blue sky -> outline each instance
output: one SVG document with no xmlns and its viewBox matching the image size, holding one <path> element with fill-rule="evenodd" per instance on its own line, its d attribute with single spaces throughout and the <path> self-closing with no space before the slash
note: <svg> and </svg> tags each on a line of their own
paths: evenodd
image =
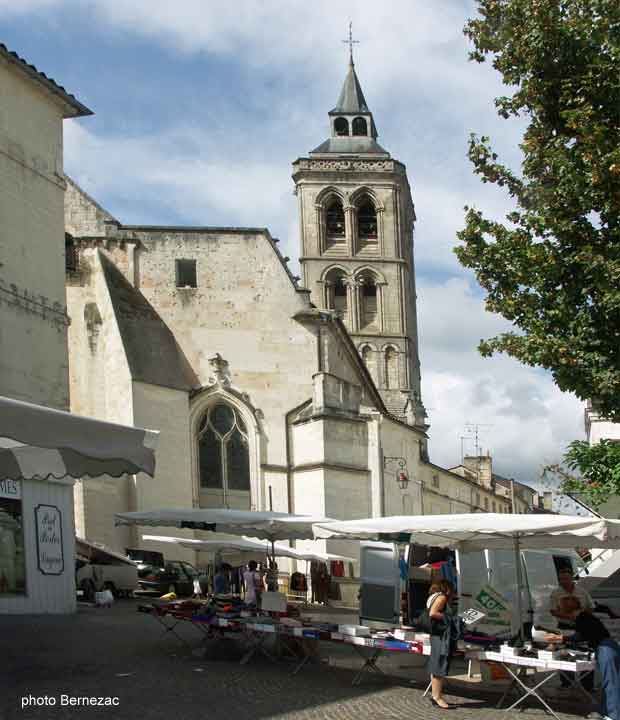
<svg viewBox="0 0 620 720">
<path fill-rule="evenodd" d="M 547 375 L 505 358 L 481 359 L 475 349 L 479 340 L 505 328 L 504 321 L 485 312 L 481 292 L 471 274 L 460 267 L 452 251 L 466 204 L 479 206 L 498 218 L 509 208 L 504 195 L 474 178 L 465 153 L 470 132 L 490 135 L 503 160 L 518 168 L 519 123 L 497 118 L 492 98 L 507 92 L 490 66 L 470 63 L 462 25 L 476 11 L 471 0 L 342 1 L 242 0 L 229 4 L 201 0 L 0 0 L 1 41 L 68 89 L 95 112 L 94 117 L 65 122 L 65 170 L 123 223 L 267 226 L 281 241 L 284 254 L 298 257 L 297 213 L 290 163 L 322 142 L 328 135 L 327 113 L 335 103 L 346 71 L 348 22 L 353 20 L 357 72 L 385 148 L 407 165 L 418 217 L 415 234 L 423 392 L 431 422 L 431 459 L 448 467 L 459 462 L 461 436 L 468 421 L 488 424 L 481 432 L 482 447 L 491 451 L 497 472 L 534 483 L 541 465 L 558 459 L 567 441 L 583 436 L 582 403 L 556 389 Z"/>
</svg>

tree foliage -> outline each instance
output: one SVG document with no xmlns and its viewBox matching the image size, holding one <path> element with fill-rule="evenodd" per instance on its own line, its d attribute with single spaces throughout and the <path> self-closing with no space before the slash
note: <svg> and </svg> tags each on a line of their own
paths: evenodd
<svg viewBox="0 0 620 720">
<path fill-rule="evenodd" d="M 579 474 L 575 475 L 568 472 L 560 465 L 551 465 L 546 468 L 562 478 L 561 492 L 577 495 L 589 506 L 596 509 L 613 497 L 620 495 L 620 443 L 609 440 L 603 440 L 596 444 L 592 445 L 584 441 L 575 441 L 571 443 L 564 459 L 564 465 L 570 470 Z"/>
<path fill-rule="evenodd" d="M 487 218 L 479 209 L 466 208 L 466 226 L 458 235 L 461 245 L 454 250 L 463 266 L 473 269 L 486 294 L 486 307 L 512 321 L 514 330 L 480 342 L 479 350 L 485 356 L 504 351 L 527 365 L 548 368 L 560 389 L 573 392 L 582 399 L 596 397 L 600 414 L 620 422 L 620 2 L 616 0 L 478 0 L 479 15 L 467 23 L 464 31 L 473 43 L 472 59 L 481 63 L 490 59 L 512 93 L 494 101 L 501 118 L 522 117 L 528 122 L 521 141 L 522 165 L 517 173 L 500 162 L 487 137 L 470 137 L 469 157 L 480 180 L 504 188 L 513 200 L 515 208 L 502 222 Z"/>
</svg>

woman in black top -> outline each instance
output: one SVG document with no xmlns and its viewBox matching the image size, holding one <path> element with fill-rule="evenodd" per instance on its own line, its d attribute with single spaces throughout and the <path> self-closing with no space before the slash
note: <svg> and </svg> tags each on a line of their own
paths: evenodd
<svg viewBox="0 0 620 720">
<path fill-rule="evenodd" d="M 427 606 L 431 628 L 431 653 L 429 663 L 429 671 L 431 675 L 432 700 L 433 704 L 444 709 L 451 707 L 443 697 L 443 689 L 444 679 L 448 674 L 452 656 L 458 636 L 458 619 L 450 604 L 454 594 L 453 584 L 446 580 L 441 580 L 431 585 Z"/>
</svg>

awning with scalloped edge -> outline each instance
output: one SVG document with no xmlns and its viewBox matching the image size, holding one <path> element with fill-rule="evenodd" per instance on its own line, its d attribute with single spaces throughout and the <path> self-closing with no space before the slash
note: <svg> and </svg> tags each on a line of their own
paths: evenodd
<svg viewBox="0 0 620 720">
<path fill-rule="evenodd" d="M 81 478 L 105 475 L 114 477 L 141 472 L 153 476 L 155 469 L 155 449 L 159 432 L 110 423 L 0 396 L 0 480 L 64 478 L 64 477 Z"/>
</svg>

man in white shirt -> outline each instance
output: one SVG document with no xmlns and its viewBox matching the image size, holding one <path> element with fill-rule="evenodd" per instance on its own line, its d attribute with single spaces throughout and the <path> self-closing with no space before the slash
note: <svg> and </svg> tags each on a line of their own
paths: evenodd
<svg viewBox="0 0 620 720">
<path fill-rule="evenodd" d="M 574 611 L 564 607 L 564 601 L 566 597 L 575 598 L 579 604 L 579 610 L 593 610 L 594 604 L 592 598 L 586 591 L 575 584 L 572 570 L 568 568 L 563 568 L 558 573 L 558 578 L 560 587 L 553 591 L 550 598 L 550 613 L 558 619 L 558 625 L 560 629 L 574 629 L 575 625 L 574 616 Z M 573 601 L 570 601 L 569 606 L 574 607 Z"/>
<path fill-rule="evenodd" d="M 550 612 L 558 621 L 558 629 L 575 631 L 575 607 L 579 612 L 592 610 L 594 606 L 592 598 L 586 591 L 575 584 L 572 569 L 568 568 L 561 568 L 558 573 L 559 587 L 553 591 L 550 597 Z M 589 673 L 582 678 L 581 682 L 584 688 L 591 692 L 593 687 L 593 674 Z M 569 682 L 561 673 L 560 677 L 562 686 L 566 688 L 570 686 Z"/>
</svg>

